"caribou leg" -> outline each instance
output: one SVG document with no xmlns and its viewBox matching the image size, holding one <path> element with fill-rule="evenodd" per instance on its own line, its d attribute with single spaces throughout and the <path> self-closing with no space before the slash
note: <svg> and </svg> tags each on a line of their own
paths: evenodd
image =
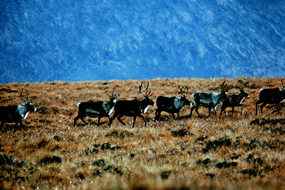
<svg viewBox="0 0 285 190">
<path fill-rule="evenodd" d="M 261 102 L 259 99 L 256 103 L 256 116 L 258 113 L 258 107 Z"/>
<path fill-rule="evenodd" d="M 161 111 L 157 109 L 155 113 L 155 120 L 158 121 L 160 120 L 160 117 Z"/>
<path fill-rule="evenodd" d="M 78 119 L 79 119 L 79 115 L 78 115 L 74 118 L 74 122 L 73 126 L 75 126 Z"/>
<path fill-rule="evenodd" d="M 232 118 L 234 115 L 234 106 L 232 106 Z"/>
<path fill-rule="evenodd" d="M 117 118 L 119 122 L 125 126 L 126 125 L 121 119 L 122 115 L 118 115 Z"/>
<path fill-rule="evenodd" d="M 221 117 L 224 111 L 225 111 L 225 107 L 223 106 L 222 105 L 219 117 Z"/>
<path fill-rule="evenodd" d="M 115 117 L 116 117 L 115 114 L 113 116 L 109 118 L 109 125 L 108 123 L 109 127 L 111 127 L 111 125 Z"/>
<path fill-rule="evenodd" d="M 98 117 L 97 126 L 101 125 L 100 124 L 100 121 L 101 117 L 100 116 Z"/>
<path fill-rule="evenodd" d="M 201 116 L 198 111 L 198 106 L 197 108 L 196 106 L 195 111 L 200 119 Z"/>
<path fill-rule="evenodd" d="M 210 117 L 211 113 L 211 107 L 209 105 L 208 110 L 208 116 L 206 117 Z"/>
<path fill-rule="evenodd" d="M 192 113 L 194 109 L 194 107 L 191 107 L 191 110 L 189 115 L 190 119 L 192 117 Z"/>
<path fill-rule="evenodd" d="M 88 123 L 83 119 L 85 118 L 81 116 L 80 118 L 82 122 L 86 125 Z"/>
<path fill-rule="evenodd" d="M 75 126 L 78 119 L 80 119 L 86 126 L 87 122 L 85 121 L 84 121 L 83 117 L 85 117 L 81 115 L 77 115 L 74 120 L 74 126 Z"/>
<path fill-rule="evenodd" d="M 135 124 L 136 118 L 136 116 L 134 116 L 133 119 L 132 127 L 133 129 Z"/>
<path fill-rule="evenodd" d="M 260 109 L 261 114 L 263 111 L 264 106 L 266 106 L 267 102 L 266 104 L 265 102 L 261 104 Z"/>
</svg>

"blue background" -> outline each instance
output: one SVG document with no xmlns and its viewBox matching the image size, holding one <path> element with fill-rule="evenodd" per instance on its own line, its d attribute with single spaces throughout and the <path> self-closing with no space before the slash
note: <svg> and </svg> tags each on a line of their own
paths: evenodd
<svg viewBox="0 0 285 190">
<path fill-rule="evenodd" d="M 27 81 L 70 80 L 142 79 L 161 77 L 227 77 L 250 76 L 258 77 L 277 76 L 285 76 L 285 1 L 281 0 L 80 0 L 0 0 L 0 83 Z"/>
</svg>

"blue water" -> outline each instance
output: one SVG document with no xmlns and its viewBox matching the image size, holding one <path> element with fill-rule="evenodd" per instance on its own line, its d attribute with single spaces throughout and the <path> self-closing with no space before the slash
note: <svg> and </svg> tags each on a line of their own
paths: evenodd
<svg viewBox="0 0 285 190">
<path fill-rule="evenodd" d="M 56 80 L 76 81 L 81 80 L 136 79 L 144 79 L 162 77 L 236 77 L 241 76 L 264 77 L 285 76 L 285 0 L 159 0 L 84 0 L 80 1 L 64 0 L 0 0 L 0 83 L 13 82 L 32 82 Z"/>
</svg>

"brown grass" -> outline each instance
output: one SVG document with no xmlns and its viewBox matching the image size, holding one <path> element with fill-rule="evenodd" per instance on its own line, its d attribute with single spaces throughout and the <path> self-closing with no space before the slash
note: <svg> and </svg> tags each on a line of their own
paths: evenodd
<svg viewBox="0 0 285 190">
<path fill-rule="evenodd" d="M 159 123 L 153 121 L 155 106 L 146 115 L 149 121 L 146 128 L 138 118 L 135 128 L 131 128 L 131 118 L 123 119 L 130 124 L 124 127 L 116 119 L 110 129 L 107 125 L 107 118 L 102 120 L 106 122 L 97 128 L 93 119 L 89 119 L 89 124 L 73 127 L 73 119 L 77 113 L 76 103 L 80 101 L 93 100 L 106 100 L 114 88 L 120 93 L 120 97 L 126 99 L 138 96 L 137 89 L 138 81 L 123 81 L 72 83 L 9 84 L 0 86 L 0 105 L 18 104 L 21 100 L 18 92 L 25 88 L 24 94 L 29 96 L 44 111 L 40 113 L 32 113 L 26 121 L 24 128 L 17 128 L 10 124 L 3 126 L 0 132 L 0 154 L 11 156 L 15 161 L 11 164 L 2 164 L 0 159 L 0 188 L 27 189 L 48 189 L 52 188 L 69 189 L 214 189 L 280 189 L 285 187 L 285 141 L 284 126 L 276 125 L 257 126 L 248 124 L 255 118 L 255 102 L 258 90 L 264 86 L 280 86 L 280 79 L 237 79 L 226 81 L 230 88 L 243 86 L 250 95 L 246 102 L 244 115 L 225 116 L 220 119 L 214 116 L 207 118 L 198 118 L 195 112 L 191 119 L 184 117 L 175 121 L 167 114 L 163 114 L 164 119 Z M 189 89 L 188 98 L 194 91 L 214 90 L 221 84 L 223 80 L 151 80 L 151 85 L 153 101 L 159 95 L 177 95 L 177 85 L 187 85 Z M 257 117 L 278 118 L 285 118 L 284 110 L 279 114 L 270 114 L 271 110 L 266 108 L 264 114 Z M 172 128 L 184 128 L 189 131 L 188 135 L 181 137 L 172 135 Z M 60 157 L 62 162 L 41 163 L 42 158 L 53 157 Z M 189 106 L 182 110 L 180 115 L 185 116 L 189 115 Z M 102 148 L 103 143 L 109 143 L 112 148 Z M 206 116 L 207 110 L 201 108 L 201 113 Z M 223 142 L 216 147 L 212 147 L 217 141 Z M 279 127 L 281 131 L 269 130 Z M 13 90 L 7 93 L 6 88 Z"/>
</svg>

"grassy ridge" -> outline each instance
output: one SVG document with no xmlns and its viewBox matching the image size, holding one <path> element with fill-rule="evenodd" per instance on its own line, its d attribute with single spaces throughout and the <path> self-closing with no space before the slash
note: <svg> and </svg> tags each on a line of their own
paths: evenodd
<svg viewBox="0 0 285 190">
<path fill-rule="evenodd" d="M 227 81 L 228 87 L 233 88 L 241 86 L 251 95 L 245 102 L 244 115 L 225 116 L 221 118 L 214 117 L 206 118 L 207 110 L 201 108 L 201 113 L 206 116 L 199 119 L 195 113 L 191 119 L 187 118 L 189 107 L 184 108 L 181 113 L 182 119 L 174 120 L 168 115 L 163 113 L 163 120 L 159 123 L 153 121 L 155 106 L 145 116 L 149 120 L 148 126 L 144 127 L 143 120 L 137 119 L 135 128 L 130 128 L 132 119 L 123 118 L 130 125 L 123 127 L 116 119 L 110 129 L 107 125 L 107 118 L 103 119 L 103 124 L 99 127 L 95 125 L 95 121 L 90 119 L 88 125 L 80 124 L 73 128 L 73 119 L 77 113 L 76 102 L 90 100 L 106 100 L 114 88 L 120 93 L 120 98 L 133 98 L 139 96 L 137 92 L 138 81 L 123 81 L 79 83 L 13 84 L 1 85 L 0 94 L 1 106 L 21 102 L 18 91 L 24 89 L 24 95 L 28 95 L 40 108 L 39 112 L 30 114 L 29 118 L 25 121 L 26 127 L 19 129 L 9 124 L 1 128 L 0 137 L 0 187 L 33 189 L 37 187 L 44 189 L 54 188 L 83 189 L 172 189 L 187 188 L 196 189 L 200 188 L 239 189 L 280 189 L 285 183 L 285 152 L 284 128 L 281 124 L 267 125 L 250 125 L 251 121 L 255 119 L 255 101 L 259 88 L 266 86 L 280 86 L 280 79 L 237 79 Z M 192 92 L 202 90 L 214 90 L 221 84 L 222 80 L 152 80 L 151 85 L 153 101 L 159 95 L 177 95 L 178 85 L 187 85 L 189 89 L 189 99 Z M 284 118 L 284 113 L 271 115 L 268 107 L 264 114 L 257 117 Z"/>
</svg>

